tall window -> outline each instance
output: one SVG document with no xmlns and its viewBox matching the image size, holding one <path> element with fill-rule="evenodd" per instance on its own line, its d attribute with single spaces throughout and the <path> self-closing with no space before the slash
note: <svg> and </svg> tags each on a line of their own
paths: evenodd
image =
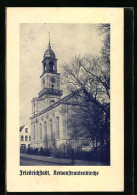
<svg viewBox="0 0 137 195">
<path fill-rule="evenodd" d="M 29 141 L 31 141 L 31 136 L 29 136 Z"/>
<path fill-rule="evenodd" d="M 46 63 L 44 63 L 44 69 L 46 72 Z"/>
<path fill-rule="evenodd" d="M 40 123 L 40 143 L 42 140 L 42 127 Z"/>
<path fill-rule="evenodd" d="M 54 89 L 54 85 L 51 85 L 52 89 L 53 92 Z"/>
<path fill-rule="evenodd" d="M 34 143 L 35 141 L 35 124 L 34 126 Z"/>
<path fill-rule="evenodd" d="M 59 122 L 59 117 L 57 117 L 57 138 L 61 137 L 60 136 L 60 135 Z"/>
<path fill-rule="evenodd" d="M 28 141 L 28 136 L 25 136 L 25 141 Z"/>
<path fill-rule="evenodd" d="M 51 136 L 51 140 L 53 137 L 53 126 L 52 119 L 50 119 L 50 124 Z"/>
<path fill-rule="evenodd" d="M 44 135 L 44 139 L 43 137 L 44 141 L 47 137 L 47 123 L 45 121 L 44 126 L 44 131 L 45 129 Z"/>
<path fill-rule="evenodd" d="M 34 114 L 35 112 L 35 102 L 34 104 Z"/>
<path fill-rule="evenodd" d="M 53 72 L 53 68 L 54 64 L 51 60 L 51 62 L 49 62 L 49 68 L 50 72 Z"/>
<path fill-rule="evenodd" d="M 24 141 L 24 137 L 25 136 L 21 135 L 21 141 Z"/>
</svg>

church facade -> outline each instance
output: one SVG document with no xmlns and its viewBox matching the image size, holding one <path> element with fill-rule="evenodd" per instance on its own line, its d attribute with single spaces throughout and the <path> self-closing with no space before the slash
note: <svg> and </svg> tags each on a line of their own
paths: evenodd
<svg viewBox="0 0 137 195">
<path fill-rule="evenodd" d="M 67 113 L 68 106 L 66 102 L 71 96 L 71 94 L 63 98 L 61 98 L 63 94 L 63 92 L 60 88 L 60 73 L 58 73 L 57 68 L 57 60 L 55 54 L 52 50 L 51 48 L 50 41 L 47 49 L 44 54 L 42 64 L 42 75 L 40 76 L 41 82 L 41 90 L 38 94 L 38 97 L 34 97 L 31 102 L 32 104 L 32 116 L 30 117 L 31 123 L 31 147 L 36 148 L 45 147 L 49 147 L 55 144 L 56 141 L 57 148 L 60 144 L 68 142 L 67 141 L 68 137 L 68 130 L 67 123 L 68 111 Z"/>
</svg>

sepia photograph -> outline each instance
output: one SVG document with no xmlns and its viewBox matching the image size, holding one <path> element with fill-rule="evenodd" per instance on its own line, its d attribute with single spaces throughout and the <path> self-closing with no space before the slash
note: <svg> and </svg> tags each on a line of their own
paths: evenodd
<svg viewBox="0 0 137 195">
<path fill-rule="evenodd" d="M 90 166 L 110 166 L 110 24 L 106 23 L 92 24 L 69 24 L 31 23 L 20 23 L 20 55 L 19 98 L 20 126 L 19 130 L 20 150 L 20 166 L 44 165 L 58 166 Z"/>
<path fill-rule="evenodd" d="M 7 192 L 101 192 L 119 191 L 123 193 L 124 187 L 124 78 L 124 8 L 97 8 L 41 7 L 17 7 L 7 8 L 6 47 L 6 133 L 6 166 Z"/>
</svg>

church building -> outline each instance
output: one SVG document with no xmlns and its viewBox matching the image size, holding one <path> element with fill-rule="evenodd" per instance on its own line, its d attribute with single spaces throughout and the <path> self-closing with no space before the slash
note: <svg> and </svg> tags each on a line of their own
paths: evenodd
<svg viewBox="0 0 137 195">
<path fill-rule="evenodd" d="M 61 98 L 63 94 L 63 92 L 60 88 L 60 73 L 58 73 L 57 68 L 57 59 L 52 49 L 51 48 L 50 41 L 49 39 L 49 44 L 47 49 L 44 54 L 42 64 L 42 73 L 40 77 L 41 81 L 41 90 L 38 94 L 38 97 L 34 97 L 31 102 L 32 104 L 32 116 L 30 117 L 31 121 L 31 147 L 36 148 L 44 147 L 48 147 L 52 146 L 55 142 L 57 147 L 61 144 L 66 142 L 68 138 L 67 118 L 68 113 L 67 110 L 68 108 L 67 101 L 70 97 L 71 99 L 71 94 L 63 98 Z"/>
</svg>

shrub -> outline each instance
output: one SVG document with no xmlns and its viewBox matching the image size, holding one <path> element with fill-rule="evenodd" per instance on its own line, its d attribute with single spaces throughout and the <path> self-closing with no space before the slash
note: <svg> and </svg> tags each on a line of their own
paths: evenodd
<svg viewBox="0 0 137 195">
<path fill-rule="evenodd" d="M 46 156 L 51 156 L 51 154 L 50 149 L 46 148 L 43 148 L 43 155 Z"/>
<path fill-rule="evenodd" d="M 27 151 L 27 148 L 24 148 L 20 147 L 20 153 L 25 153 L 26 155 Z"/>
</svg>

